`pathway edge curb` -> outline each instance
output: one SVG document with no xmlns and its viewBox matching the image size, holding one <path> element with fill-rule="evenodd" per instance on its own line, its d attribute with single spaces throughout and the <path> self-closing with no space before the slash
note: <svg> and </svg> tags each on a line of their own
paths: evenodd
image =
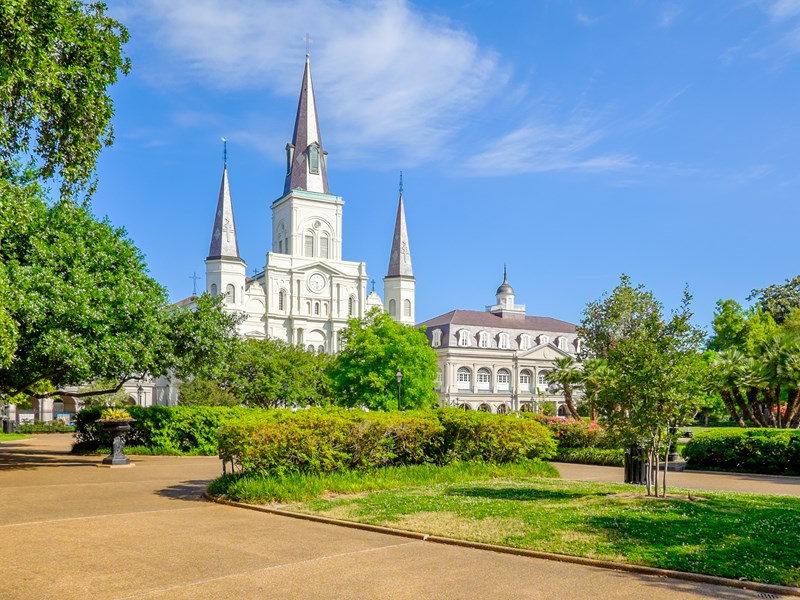
<svg viewBox="0 0 800 600">
<path fill-rule="evenodd" d="M 748 581 L 743 581 L 717 576 L 664 569 L 631 564 L 524 549 L 425 534 L 386 527 L 285 510 L 263 505 L 255 505 L 218 498 L 206 492 L 202 495 L 210 501 L 219 504 L 303 520 L 367 531 L 446 545 L 457 546 L 486 551 L 588 566 L 607 569 L 708 584 L 779 595 L 800 597 L 800 588 Z"/>
</svg>

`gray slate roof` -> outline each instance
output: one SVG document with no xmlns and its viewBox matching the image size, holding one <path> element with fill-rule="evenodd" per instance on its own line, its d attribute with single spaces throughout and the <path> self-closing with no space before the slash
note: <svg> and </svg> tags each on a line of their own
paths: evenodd
<svg viewBox="0 0 800 600">
<path fill-rule="evenodd" d="M 433 318 L 418 325 L 425 326 L 429 329 L 448 325 L 453 326 L 471 326 L 539 331 L 565 333 L 576 333 L 576 325 L 549 317 L 527 316 L 523 319 L 505 319 L 488 312 L 457 309 Z"/>
</svg>

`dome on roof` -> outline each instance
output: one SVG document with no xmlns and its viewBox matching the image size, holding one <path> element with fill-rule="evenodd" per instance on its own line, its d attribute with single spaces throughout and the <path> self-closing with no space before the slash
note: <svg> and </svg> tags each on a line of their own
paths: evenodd
<svg viewBox="0 0 800 600">
<path fill-rule="evenodd" d="M 514 294 L 513 288 L 508 283 L 505 279 L 502 284 L 498 288 L 495 295 L 506 294 Z"/>
</svg>

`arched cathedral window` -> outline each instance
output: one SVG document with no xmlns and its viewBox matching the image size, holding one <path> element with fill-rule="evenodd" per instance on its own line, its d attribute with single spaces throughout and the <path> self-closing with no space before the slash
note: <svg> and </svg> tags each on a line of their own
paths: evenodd
<svg viewBox="0 0 800 600">
<path fill-rule="evenodd" d="M 217 285 L 212 283 L 210 287 L 210 294 L 213 296 L 217 296 L 218 292 Z"/>
<path fill-rule="evenodd" d="M 232 284 L 228 284 L 226 287 L 226 302 L 229 303 L 235 303 L 235 288 Z"/>
<path fill-rule="evenodd" d="M 410 317 L 412 316 L 412 312 L 411 308 L 412 308 L 411 302 L 409 299 L 405 299 L 407 300 L 404 300 L 404 316 L 406 317 Z"/>
</svg>

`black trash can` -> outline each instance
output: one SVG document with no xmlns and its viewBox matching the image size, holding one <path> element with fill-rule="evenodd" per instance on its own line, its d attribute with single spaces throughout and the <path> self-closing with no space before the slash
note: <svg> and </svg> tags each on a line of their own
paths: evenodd
<svg viewBox="0 0 800 600">
<path fill-rule="evenodd" d="M 635 445 L 631 445 L 625 450 L 624 459 L 624 483 L 639 485 L 646 485 L 646 480 L 647 461 L 644 447 Z"/>
<path fill-rule="evenodd" d="M 14 433 L 15 431 L 15 422 L 9 419 L 3 419 L 3 433 L 7 434 L 10 433 Z"/>
</svg>

